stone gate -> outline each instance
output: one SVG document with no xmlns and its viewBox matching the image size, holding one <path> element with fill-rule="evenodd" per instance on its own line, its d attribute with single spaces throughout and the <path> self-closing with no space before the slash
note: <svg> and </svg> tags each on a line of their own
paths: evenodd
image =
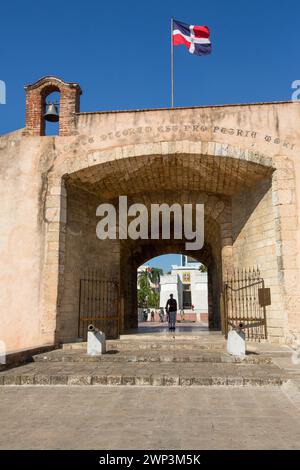
<svg viewBox="0 0 300 470">
<path fill-rule="evenodd" d="M 9 351 L 75 340 L 78 333 L 78 301 L 80 276 L 86 267 L 102 267 L 109 271 L 120 284 L 120 331 L 111 331 L 110 336 L 117 336 L 120 332 L 137 325 L 136 290 L 136 268 L 150 258 L 165 253 L 187 253 L 208 266 L 209 292 L 209 323 L 211 328 L 220 328 L 220 299 L 225 275 L 237 268 L 258 267 L 266 285 L 271 288 L 272 304 L 267 311 L 269 341 L 285 343 L 300 332 L 299 256 L 300 234 L 298 223 L 299 194 L 300 105 L 296 102 L 265 103 L 166 109 L 157 109 L 82 113 L 79 109 L 81 90 L 78 84 L 65 82 L 55 77 L 45 77 L 26 87 L 26 124 L 25 128 L 0 137 L 1 179 L 1 314 L 0 338 L 6 342 Z M 205 210 L 205 244 L 198 252 L 186 252 L 184 240 L 99 240 L 96 236 L 96 208 L 102 202 L 115 202 L 120 195 L 127 195 L 129 203 L 141 202 L 148 207 L 154 203 L 203 203 Z M 60 130 L 58 136 L 46 136 L 43 116 L 46 97 L 54 91 L 60 92 Z"/>
</svg>

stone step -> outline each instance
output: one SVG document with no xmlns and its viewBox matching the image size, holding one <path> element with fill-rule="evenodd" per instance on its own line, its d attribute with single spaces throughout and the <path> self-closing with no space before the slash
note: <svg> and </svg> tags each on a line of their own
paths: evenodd
<svg viewBox="0 0 300 470">
<path fill-rule="evenodd" d="M 207 351 L 203 352 L 199 351 L 143 351 L 139 350 L 133 351 L 123 351 L 111 350 L 100 356 L 90 356 L 86 354 L 86 350 L 67 350 L 61 349 L 39 354 L 32 357 L 35 362 L 58 362 L 89 363 L 93 362 L 112 363 L 116 362 L 125 363 L 198 363 L 202 362 L 217 363 L 235 363 L 264 364 L 271 363 L 272 358 L 253 354 L 244 356 L 244 358 L 230 355 L 225 352 L 215 351 Z"/>
<path fill-rule="evenodd" d="M 198 350 L 202 351 L 207 350 L 216 350 L 225 351 L 226 347 L 226 343 L 220 343 L 192 341 L 184 341 L 175 339 L 166 340 L 144 341 L 110 340 L 106 341 L 106 345 L 107 351 L 115 350 L 122 351 L 151 350 L 168 351 L 191 350 Z M 86 341 L 81 343 L 67 343 L 62 345 L 62 349 L 67 350 L 87 350 L 87 345 Z"/>
<path fill-rule="evenodd" d="M 173 332 L 166 331 L 161 333 L 149 333 L 127 334 L 121 334 L 119 340 L 122 341 L 126 340 L 135 341 L 163 341 L 175 338 L 176 340 L 181 341 L 186 341 L 209 342 L 224 342 L 224 336 L 220 332 L 208 333 L 207 332 L 195 334 L 191 333 Z"/>
<path fill-rule="evenodd" d="M 212 341 L 210 336 L 202 337 L 198 336 L 196 340 L 195 338 L 184 341 L 180 335 L 171 336 L 147 335 L 135 335 L 128 340 L 128 335 L 124 335 L 124 339 L 106 341 L 107 351 L 120 351 L 133 353 L 137 351 L 149 351 L 154 352 L 156 351 L 160 353 L 165 352 L 177 352 L 181 351 L 192 352 L 197 351 L 198 353 L 215 351 L 226 353 L 226 341 L 222 336 L 216 337 Z M 246 349 L 249 354 L 259 354 L 267 357 L 290 357 L 292 353 L 291 347 L 284 345 L 265 343 L 261 343 L 246 341 Z M 86 351 L 87 347 L 87 342 L 74 342 L 72 343 L 66 343 L 62 345 L 62 349 L 66 351 L 75 350 Z"/>
<path fill-rule="evenodd" d="M 274 386 L 282 385 L 288 378 L 279 367 L 271 364 L 236 364 L 224 363 L 220 364 L 204 363 L 168 363 L 153 364 L 129 363 L 87 363 L 35 362 L 0 373 L 0 385 L 111 385 L 160 386 L 207 386 L 211 385 L 242 386 L 250 385 L 255 386 L 269 385 Z"/>
</svg>

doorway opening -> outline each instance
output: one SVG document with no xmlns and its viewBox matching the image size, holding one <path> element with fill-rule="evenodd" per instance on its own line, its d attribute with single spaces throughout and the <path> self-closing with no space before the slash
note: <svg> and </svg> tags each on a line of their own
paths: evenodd
<svg viewBox="0 0 300 470">
<path fill-rule="evenodd" d="M 171 253 L 155 257 L 147 261 L 137 268 L 137 305 L 138 327 L 138 332 L 161 332 L 168 331 L 169 325 L 169 321 L 167 303 L 171 295 L 175 299 L 177 307 L 176 323 L 178 332 L 196 332 L 208 330 L 208 271 L 206 266 L 202 263 L 187 255 L 175 253 Z"/>
</svg>

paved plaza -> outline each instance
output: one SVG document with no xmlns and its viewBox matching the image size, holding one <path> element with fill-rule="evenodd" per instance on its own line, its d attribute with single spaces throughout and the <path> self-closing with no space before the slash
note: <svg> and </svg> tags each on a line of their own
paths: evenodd
<svg viewBox="0 0 300 470">
<path fill-rule="evenodd" d="M 220 333 L 203 331 L 191 327 L 190 331 L 178 330 L 174 337 L 157 325 L 144 327 L 140 331 L 122 335 L 120 340 L 107 341 L 108 353 L 100 357 L 86 356 L 86 343 L 73 343 L 56 350 L 37 354 L 32 362 L 0 372 L 0 410 L 1 424 L 0 449 L 187 449 L 300 449 L 300 365 L 291 362 L 291 350 L 285 346 L 262 343 L 254 345 L 248 344 L 247 349 L 256 348 L 256 354 L 247 354 L 244 359 L 235 358 L 226 354 L 226 342 Z"/>
<path fill-rule="evenodd" d="M 12 386 L 0 388 L 0 404 L 1 424 L 0 449 L 300 449 L 300 418 L 299 401 L 280 387 L 246 387 L 240 388 L 230 387 L 171 387 L 87 387 L 83 386 L 69 387 Z"/>
</svg>

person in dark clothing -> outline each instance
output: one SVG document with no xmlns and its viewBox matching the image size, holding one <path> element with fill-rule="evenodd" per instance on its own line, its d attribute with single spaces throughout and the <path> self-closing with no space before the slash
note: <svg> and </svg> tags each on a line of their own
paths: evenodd
<svg viewBox="0 0 300 470">
<path fill-rule="evenodd" d="M 177 310 L 177 301 L 173 298 L 173 294 L 170 294 L 170 298 L 168 300 L 166 304 L 166 310 L 168 314 L 169 328 L 170 331 L 175 331 L 176 320 Z"/>
<path fill-rule="evenodd" d="M 147 310 L 144 310 L 143 313 L 144 318 L 144 322 L 146 322 L 148 318 L 148 315 Z"/>
</svg>

